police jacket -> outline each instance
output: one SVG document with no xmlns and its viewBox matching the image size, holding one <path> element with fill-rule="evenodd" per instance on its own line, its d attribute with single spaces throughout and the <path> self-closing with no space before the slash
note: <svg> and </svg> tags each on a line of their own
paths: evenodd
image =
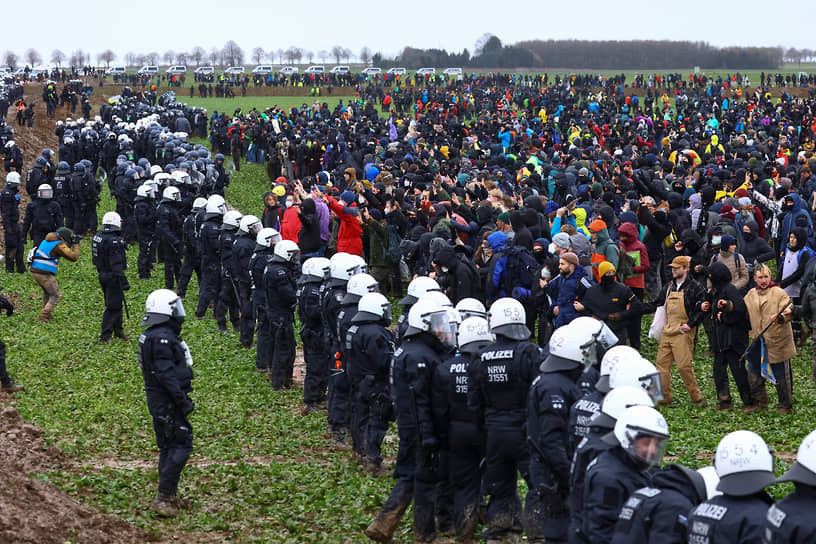
<svg viewBox="0 0 816 544">
<path fill-rule="evenodd" d="M 689 532 L 687 542 L 697 544 L 705 543 L 712 544 L 731 544 L 735 543 L 756 544 L 763 542 L 764 526 L 767 512 L 773 501 L 766 492 L 761 491 L 755 494 L 741 497 L 729 495 L 722 495 L 716 496 L 702 503 L 691 511 L 688 522 Z"/>
<path fill-rule="evenodd" d="M 297 290 L 298 306 L 298 315 L 302 326 L 301 335 L 304 329 L 311 331 L 317 331 L 321 330 L 323 325 L 320 301 L 320 282 L 314 281 L 315 282 L 302 283 Z M 323 338 L 319 339 L 322 343 Z"/>
<path fill-rule="evenodd" d="M 249 265 L 253 303 L 256 307 L 267 308 L 266 298 L 266 294 L 264 286 L 264 274 L 267 264 L 269 264 L 274 256 L 272 248 L 267 248 L 263 247 L 255 250 L 250 259 Z"/>
<path fill-rule="evenodd" d="M 0 194 L 0 214 L 2 217 L 4 228 L 8 229 L 12 226 L 17 226 L 20 218 L 19 209 L 19 204 L 20 198 L 19 191 L 16 187 L 12 189 L 7 185 Z"/>
<path fill-rule="evenodd" d="M 222 229 L 219 236 L 219 248 L 218 252 L 220 256 L 220 264 L 224 273 L 227 277 L 236 278 L 237 272 L 232 254 L 232 253 L 236 236 L 235 230 L 226 230 Z"/>
<path fill-rule="evenodd" d="M 337 335 L 337 320 L 341 307 L 341 303 L 345 295 L 345 285 L 341 286 L 331 286 L 328 282 L 322 286 L 321 301 L 321 307 L 323 319 L 323 327 L 326 338 L 327 345 L 336 352 L 342 344 L 341 340 Z"/>
<path fill-rule="evenodd" d="M 437 365 L 442 363 L 443 349 L 438 340 L 429 333 L 423 332 L 406 338 L 400 347 L 395 350 L 392 364 L 394 397 L 398 425 L 402 429 L 412 429 L 418 431 L 421 443 L 430 438 L 438 439 L 433 422 L 431 406 L 431 378 Z"/>
<path fill-rule="evenodd" d="M 620 447 L 616 446 L 602 453 L 588 465 L 583 492 L 583 533 L 588 542 L 595 544 L 607 543 L 611 541 L 619 512 L 630 495 L 636 490 L 650 485 L 650 476 L 647 470 L 637 465 L 633 459 Z"/>
<path fill-rule="evenodd" d="M 63 216 L 61 208 L 57 202 L 50 200 L 36 199 L 29 203 L 26 208 L 26 212 L 22 228 L 23 239 L 27 238 L 30 229 L 33 238 L 33 233 L 47 233 L 55 230 L 63 224 Z"/>
<path fill-rule="evenodd" d="M 276 314 L 291 314 L 297 302 L 296 295 L 296 285 L 295 276 L 289 263 L 278 261 L 278 257 L 273 256 L 271 260 L 266 266 L 263 277 L 264 287 L 266 298 L 267 310 Z"/>
<path fill-rule="evenodd" d="M 590 423 L 592 419 L 600 410 L 604 394 L 594 388 L 590 393 L 582 395 L 571 405 L 570 410 L 569 425 L 570 447 L 570 452 L 574 452 L 579 442 L 590 433 Z"/>
<path fill-rule="evenodd" d="M 62 204 L 70 199 L 70 190 L 69 183 L 70 179 L 68 175 L 59 173 L 54 176 L 53 183 L 54 198 L 58 200 L 62 206 Z"/>
<path fill-rule="evenodd" d="M 477 414 L 468 407 L 469 366 L 479 363 L 473 363 L 470 354 L 462 353 L 457 353 L 437 366 L 432 377 L 432 405 L 436 428 L 440 435 L 440 441 L 445 448 L 448 438 L 448 428 L 451 421 L 463 422 L 478 425 Z"/>
<path fill-rule="evenodd" d="M 392 333 L 380 322 L 352 323 L 346 334 L 346 349 L 347 355 L 346 362 L 349 379 L 359 387 L 366 395 L 379 394 L 388 394 L 388 381 L 391 361 L 394 351 L 394 342 Z"/>
<path fill-rule="evenodd" d="M 180 337 L 180 325 L 172 320 L 150 327 L 139 337 L 138 358 L 144 381 L 149 411 L 153 417 L 165 415 L 175 410 L 186 416 L 194 407 L 189 395 L 192 391 L 193 372 L 191 367 L 187 365 L 185 350 Z"/>
<path fill-rule="evenodd" d="M 612 431 L 612 427 L 594 422 L 589 428 L 587 436 L 580 440 L 575 448 L 571 462 L 570 470 L 569 493 L 568 501 L 570 512 L 570 531 L 571 535 L 570 542 L 587 542 L 584 534 L 583 517 L 584 489 L 587 466 L 602 453 L 610 449 L 610 445 L 601 439 L 604 435 Z"/>
<path fill-rule="evenodd" d="M 156 224 L 157 210 L 154 202 L 146 199 L 135 201 L 134 210 L 134 218 L 136 223 L 138 235 L 140 239 L 145 240 L 152 238 L 156 228 Z"/>
<path fill-rule="evenodd" d="M 96 267 L 101 281 L 111 279 L 116 276 L 124 276 L 124 272 L 127 267 L 126 245 L 119 232 L 106 232 L 102 231 L 95 234 L 92 240 L 92 256 L 93 262 Z"/>
<path fill-rule="evenodd" d="M 216 216 L 207 219 L 203 224 L 199 236 L 199 247 L 202 267 L 211 268 L 216 268 L 220 266 L 219 245 L 220 226 L 221 226 L 220 216 Z"/>
<path fill-rule="evenodd" d="M 237 282 L 250 285 L 249 263 L 255 247 L 255 241 L 248 235 L 237 235 L 233 243 L 232 256 L 233 263 L 230 268 L 235 272 L 234 278 Z"/>
<path fill-rule="evenodd" d="M 495 342 L 482 350 L 479 354 L 479 364 L 472 367 L 472 372 L 469 377 L 468 405 L 479 414 L 480 422 L 486 425 L 518 425 L 520 429 L 526 423 L 527 413 L 527 399 L 531 384 L 537 376 L 540 363 L 540 354 L 537 346 L 527 341 L 517 341 L 498 334 Z"/>
<path fill-rule="evenodd" d="M 814 519 L 814 505 L 816 505 L 816 487 L 795 482 L 796 490 L 769 508 L 766 515 L 763 542 L 769 544 L 803 544 L 816 542 L 816 519 Z"/>
<path fill-rule="evenodd" d="M 706 498 L 698 494 L 694 484 L 677 465 L 671 464 L 654 475 L 651 486 L 636 490 L 625 503 L 619 515 L 611 544 L 627 544 L 633 542 L 648 544 L 680 544 L 686 541 L 688 528 L 688 516 L 691 509 Z"/>
<path fill-rule="evenodd" d="M 167 201 L 163 201 L 158 206 L 156 212 L 156 231 L 159 236 L 160 242 L 160 256 L 163 258 L 171 258 L 175 257 L 180 258 L 181 240 L 181 220 L 175 203 Z"/>
<path fill-rule="evenodd" d="M 568 488 L 570 462 L 572 455 L 572 445 L 569 433 L 570 408 L 580 396 L 580 392 L 575 382 L 581 372 L 580 366 L 573 370 L 542 373 L 533 382 L 528 396 L 527 413 L 527 438 L 533 445 L 531 453 L 536 456 L 539 463 L 550 470 L 549 485 L 557 484 L 561 492 L 565 494 Z"/>
</svg>

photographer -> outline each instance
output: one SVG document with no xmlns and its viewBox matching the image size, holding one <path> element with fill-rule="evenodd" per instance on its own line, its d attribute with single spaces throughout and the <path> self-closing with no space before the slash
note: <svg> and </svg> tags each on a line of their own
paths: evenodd
<svg viewBox="0 0 816 544">
<path fill-rule="evenodd" d="M 30 266 L 32 277 L 40 286 L 43 292 L 43 307 L 38 319 L 42 322 L 49 322 L 54 308 L 62 297 L 56 278 L 59 260 L 62 257 L 74 262 L 78 260 L 80 253 L 79 243 L 82 237 L 74 234 L 72 230 L 65 227 L 60 227 L 54 232 L 48 233 L 45 238 L 36 249 Z"/>
</svg>

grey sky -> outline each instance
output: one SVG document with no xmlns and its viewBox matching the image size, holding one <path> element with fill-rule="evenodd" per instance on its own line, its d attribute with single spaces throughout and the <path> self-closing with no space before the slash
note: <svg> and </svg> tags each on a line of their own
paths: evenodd
<svg viewBox="0 0 816 544">
<path fill-rule="evenodd" d="M 252 49 L 259 46 L 268 52 L 295 46 L 316 52 L 338 45 L 351 49 L 355 58 L 363 46 L 391 57 L 406 46 L 444 48 L 450 51 L 472 50 L 480 35 L 490 31 L 506 43 L 532 39 L 661 39 L 703 41 L 716 45 L 760 45 L 816 49 L 810 22 L 811 4 L 796 0 L 782 4 L 751 2 L 722 2 L 691 0 L 680 2 L 586 0 L 577 2 L 407 2 L 311 0 L 307 2 L 245 0 L 241 2 L 222 0 L 111 2 L 88 1 L 69 9 L 63 1 L 41 0 L 32 6 L 36 14 L 29 25 L 6 24 L 0 42 L 0 53 L 9 49 L 21 56 L 30 47 L 37 49 L 47 64 L 55 47 L 69 55 L 78 48 L 90 53 L 95 63 L 97 54 L 110 47 L 118 56 L 115 64 L 122 63 L 127 52 L 141 53 L 190 50 L 198 44 L 208 51 L 232 38 L 244 49 L 248 66 Z"/>
</svg>

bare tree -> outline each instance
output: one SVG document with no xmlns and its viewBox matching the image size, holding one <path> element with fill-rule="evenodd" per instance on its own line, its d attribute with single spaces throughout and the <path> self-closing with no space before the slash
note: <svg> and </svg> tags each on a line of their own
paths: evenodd
<svg viewBox="0 0 816 544">
<path fill-rule="evenodd" d="M 175 57 L 175 53 L 173 50 L 169 50 L 164 53 L 163 58 L 163 59 L 167 65 L 168 65 L 172 64 L 173 60 Z"/>
<path fill-rule="evenodd" d="M 361 62 L 367 65 L 368 65 L 371 59 L 371 50 L 366 46 L 364 46 L 361 50 L 359 56 Z"/>
<path fill-rule="evenodd" d="M 138 55 L 137 55 L 133 52 L 128 52 L 124 57 L 125 67 L 135 66 L 138 62 Z"/>
<path fill-rule="evenodd" d="M 70 58 L 70 64 L 74 67 L 79 67 L 84 64 L 85 54 L 81 49 L 73 51 Z"/>
<path fill-rule="evenodd" d="M 220 56 L 220 52 L 217 48 L 213 47 L 210 51 L 208 57 L 209 60 L 212 65 L 216 65 L 218 61 Z"/>
<path fill-rule="evenodd" d="M 313 51 L 309 50 L 305 52 L 305 56 L 310 64 L 312 63 L 315 55 Z"/>
<path fill-rule="evenodd" d="M 299 64 L 301 61 L 303 57 L 304 52 L 302 48 L 295 47 L 294 50 L 294 57 L 295 61 Z"/>
<path fill-rule="evenodd" d="M 266 54 L 262 47 L 258 46 L 252 50 L 252 58 L 256 65 L 260 64 L 264 58 Z"/>
<path fill-rule="evenodd" d="M 342 53 L 343 58 L 347 61 L 345 62 L 348 63 L 352 55 L 352 51 L 348 48 L 344 48 L 342 52 Z"/>
<path fill-rule="evenodd" d="M 195 62 L 197 66 L 201 65 L 202 60 L 206 58 L 206 51 L 200 46 L 195 46 L 190 54 L 190 58 Z"/>
<path fill-rule="evenodd" d="M 327 58 L 329 57 L 329 52 L 325 50 L 320 50 L 318 53 L 318 57 L 320 58 L 323 63 L 325 63 Z"/>
<path fill-rule="evenodd" d="M 36 65 L 40 64 L 42 60 L 41 56 L 40 56 L 39 52 L 32 48 L 29 48 L 25 53 L 25 57 L 27 61 L 32 68 Z"/>
<path fill-rule="evenodd" d="M 279 60 L 278 64 L 283 64 L 283 57 L 285 53 L 285 52 L 282 48 L 278 48 L 276 52 Z"/>
<path fill-rule="evenodd" d="M 180 65 L 186 65 L 187 63 L 189 54 L 185 52 L 178 52 L 176 55 L 176 63 Z"/>
<path fill-rule="evenodd" d="M 109 49 L 104 51 L 97 56 L 98 61 L 105 63 L 106 67 L 109 67 L 111 62 L 116 58 L 115 53 Z"/>
<path fill-rule="evenodd" d="M 11 51 L 6 51 L 4 57 L 4 61 L 7 66 L 12 70 L 16 69 L 18 60 L 17 54 Z"/>
<path fill-rule="evenodd" d="M 61 67 L 61 63 L 66 57 L 65 53 L 58 49 L 54 49 L 51 54 L 51 62 L 55 64 L 59 67 Z"/>
<path fill-rule="evenodd" d="M 159 54 L 156 52 L 150 52 L 145 55 L 145 61 L 146 61 L 148 65 L 154 65 L 158 64 Z"/>
<path fill-rule="evenodd" d="M 243 64 L 244 58 L 244 52 L 236 42 L 230 39 L 224 46 L 223 53 L 224 62 L 229 65 L 236 66 Z"/>
<path fill-rule="evenodd" d="M 344 49 L 341 46 L 337 45 L 332 47 L 331 52 L 331 56 L 335 58 L 336 65 L 337 64 L 339 64 L 341 59 L 342 58 L 344 53 Z"/>
</svg>

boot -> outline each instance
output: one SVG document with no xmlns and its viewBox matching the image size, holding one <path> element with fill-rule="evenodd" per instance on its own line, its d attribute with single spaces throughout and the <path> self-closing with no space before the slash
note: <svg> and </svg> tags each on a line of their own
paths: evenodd
<svg viewBox="0 0 816 544">
<path fill-rule="evenodd" d="M 154 512 L 161 517 L 174 517 L 178 514 L 178 510 L 174 503 L 176 500 L 176 496 L 158 491 L 156 496 L 150 506 L 150 510 Z"/>
<path fill-rule="evenodd" d="M 332 438 L 331 440 L 332 446 L 339 450 L 344 451 L 348 451 L 352 449 L 352 446 L 347 435 L 345 428 L 335 428 L 332 432 Z"/>
<path fill-rule="evenodd" d="M 366 457 L 363 462 L 363 468 L 365 472 L 371 476 L 375 477 L 379 477 L 385 474 L 385 470 L 383 469 L 382 464 Z"/>
<path fill-rule="evenodd" d="M 114 335 L 119 339 L 123 341 L 128 341 L 129 337 L 125 334 L 123 329 L 119 329 L 114 331 Z"/>
<path fill-rule="evenodd" d="M 9 393 L 14 393 L 24 391 L 24 386 L 16 384 L 10 377 L 2 381 L 2 386 L 0 389 L 2 392 Z"/>
<path fill-rule="evenodd" d="M 382 543 L 391 543 L 393 534 L 401 521 L 402 513 L 401 509 L 397 509 L 389 512 L 385 512 L 381 511 L 377 516 L 365 530 L 364 534 L 371 540 Z"/>
<path fill-rule="evenodd" d="M 41 322 L 45 323 L 50 322 L 50 321 L 52 317 L 52 313 L 51 309 L 47 310 L 44 308 L 41 312 L 38 318 L 38 321 Z"/>
<path fill-rule="evenodd" d="M 717 396 L 719 402 L 717 407 L 717 411 L 721 411 L 732 410 L 733 406 L 732 400 L 730 394 L 722 394 Z"/>
<path fill-rule="evenodd" d="M 749 373 L 748 377 L 753 404 L 745 407 L 744 411 L 749 412 L 753 412 L 761 410 L 767 410 L 768 404 L 768 396 L 764 381 L 760 374 L 753 373 Z"/>
<path fill-rule="evenodd" d="M 784 376 L 778 376 L 776 386 L 775 384 L 778 398 L 778 405 L 777 414 L 788 414 L 792 413 L 792 400 L 789 388 Z"/>
</svg>

